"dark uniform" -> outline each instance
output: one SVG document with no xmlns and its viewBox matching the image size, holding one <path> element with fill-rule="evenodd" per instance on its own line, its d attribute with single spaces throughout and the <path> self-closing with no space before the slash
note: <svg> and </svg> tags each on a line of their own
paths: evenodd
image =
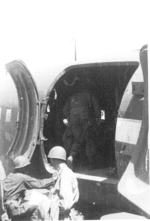
<svg viewBox="0 0 150 221">
<path fill-rule="evenodd" d="M 6 178 L 3 183 L 4 193 L 4 203 L 7 209 L 7 210 L 9 217 L 15 217 L 15 221 L 18 217 L 18 220 L 20 220 L 20 218 L 25 219 L 29 218 L 30 216 L 36 208 L 33 206 L 29 205 L 29 201 L 25 201 L 24 199 L 25 197 L 25 193 L 26 189 L 38 188 L 50 188 L 53 182 L 52 183 L 52 178 L 44 179 L 42 180 L 33 178 L 27 175 L 20 173 L 10 173 Z M 33 220 L 32 218 L 31 216 L 31 220 Z"/>
<path fill-rule="evenodd" d="M 101 112 L 97 99 L 93 96 L 86 92 L 82 93 L 78 93 L 70 97 L 63 109 L 63 112 L 68 121 L 68 126 L 63 136 L 63 138 L 64 146 L 66 150 L 68 155 L 70 155 L 74 157 L 82 150 L 83 143 L 85 140 L 86 151 L 86 155 L 88 158 L 90 164 L 92 164 L 94 160 L 94 157 L 96 153 L 96 147 L 94 143 L 93 131 L 94 131 L 96 125 L 99 125 L 101 120 Z M 73 141 L 72 139 L 73 136 Z"/>
</svg>

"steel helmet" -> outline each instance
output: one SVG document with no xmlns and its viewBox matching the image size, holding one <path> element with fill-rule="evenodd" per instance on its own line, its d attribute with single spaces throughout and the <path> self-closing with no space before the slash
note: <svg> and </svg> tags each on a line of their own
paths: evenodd
<svg viewBox="0 0 150 221">
<path fill-rule="evenodd" d="M 54 146 L 56 147 L 53 147 L 50 151 L 48 155 L 48 158 L 51 158 L 65 160 L 66 162 L 66 151 L 63 147 L 59 146 Z"/>
<path fill-rule="evenodd" d="M 18 168 L 22 168 L 30 164 L 30 162 L 28 158 L 24 156 L 17 156 L 14 160 L 15 168 L 17 169 Z"/>
</svg>

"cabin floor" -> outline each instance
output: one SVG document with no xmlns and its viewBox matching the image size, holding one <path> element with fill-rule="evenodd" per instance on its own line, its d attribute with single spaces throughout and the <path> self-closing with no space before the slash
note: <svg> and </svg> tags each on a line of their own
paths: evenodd
<svg viewBox="0 0 150 221">
<path fill-rule="evenodd" d="M 89 165 L 87 157 L 86 157 L 84 152 L 81 154 L 80 154 L 74 159 L 73 170 L 76 173 L 98 177 L 112 178 L 117 179 L 118 179 L 117 167 L 113 165 L 113 166 L 109 165 L 105 165 L 107 164 L 102 160 L 104 159 L 98 152 L 97 155 L 94 161 L 94 168 L 90 169 L 89 170 Z"/>
</svg>

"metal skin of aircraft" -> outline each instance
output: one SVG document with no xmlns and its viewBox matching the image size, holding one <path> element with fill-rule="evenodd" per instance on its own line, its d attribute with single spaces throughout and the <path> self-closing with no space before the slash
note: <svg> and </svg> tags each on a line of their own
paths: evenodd
<svg viewBox="0 0 150 221">
<path fill-rule="evenodd" d="M 96 168 L 92 170 L 88 169 L 86 162 L 85 150 L 83 145 L 83 152 L 76 158 L 74 170 L 79 182 L 80 198 L 81 203 L 87 202 L 91 205 L 96 205 L 99 209 L 104 208 L 108 211 L 102 219 L 116 218 L 117 214 L 107 215 L 114 210 L 106 208 L 114 208 L 120 215 L 120 220 L 125 213 L 134 217 L 150 218 L 150 204 L 149 165 L 148 130 L 148 48 L 146 44 L 139 50 L 130 53 L 120 57 L 91 62 L 77 62 L 61 65 L 56 67 L 31 73 L 24 63 L 19 60 L 15 60 L 5 65 L 7 73 L 0 74 L 0 177 L 2 181 L 8 173 L 12 171 L 14 166 L 12 160 L 19 155 L 24 155 L 28 157 L 32 164 L 30 175 L 39 178 L 44 178 L 49 177 L 52 172 L 52 168 L 48 162 L 47 155 L 50 149 L 55 145 L 63 145 L 62 136 L 66 128 L 63 122 L 63 108 L 70 96 L 80 91 L 90 93 L 96 97 L 101 108 L 101 124 L 97 127 L 93 138 L 97 149 Z M 1 214 L 3 213 L 1 205 Z"/>
</svg>

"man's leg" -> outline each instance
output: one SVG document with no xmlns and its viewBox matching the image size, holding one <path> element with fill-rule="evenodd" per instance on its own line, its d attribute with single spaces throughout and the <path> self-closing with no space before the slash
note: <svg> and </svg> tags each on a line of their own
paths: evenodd
<svg viewBox="0 0 150 221">
<path fill-rule="evenodd" d="M 77 154 L 81 152 L 82 148 L 83 138 L 82 128 L 80 126 L 76 127 L 75 126 L 72 128 L 73 140 L 73 144 L 71 146 L 68 159 L 67 158 L 67 163 L 69 167 L 73 170 L 74 170 L 74 161 Z"/>
<path fill-rule="evenodd" d="M 64 133 L 62 138 L 63 142 L 63 145 L 67 153 L 67 157 L 69 155 L 71 148 L 71 146 L 73 142 L 73 136 L 71 130 L 71 128 L 66 128 L 65 132 Z"/>
<path fill-rule="evenodd" d="M 88 159 L 89 167 L 89 169 L 93 169 L 96 168 L 96 149 L 97 149 L 95 144 L 94 143 L 94 139 L 93 141 L 94 137 L 92 136 L 92 132 L 89 132 L 89 130 L 86 134 L 85 138 L 86 146 L 86 155 Z"/>
</svg>

